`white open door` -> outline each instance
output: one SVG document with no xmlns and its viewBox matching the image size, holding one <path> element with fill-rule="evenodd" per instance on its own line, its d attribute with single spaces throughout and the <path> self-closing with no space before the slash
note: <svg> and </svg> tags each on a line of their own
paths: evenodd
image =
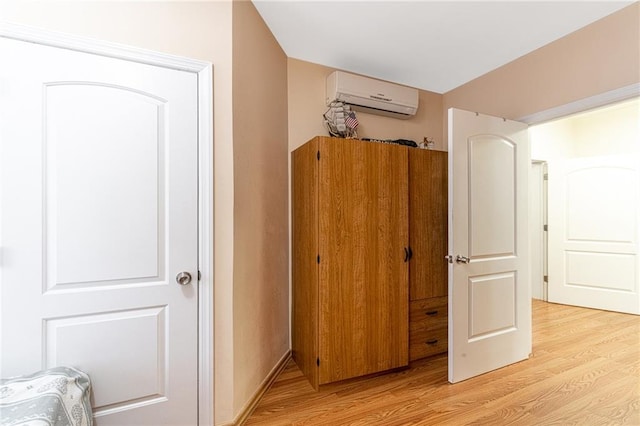
<svg viewBox="0 0 640 426">
<path fill-rule="evenodd" d="M 609 156 L 554 160 L 549 163 L 549 301 L 560 303 L 636 314 L 640 314 L 638 238 L 639 234 L 640 164 L 637 156 Z"/>
<path fill-rule="evenodd" d="M 530 277 L 528 263 L 528 173 L 530 166 L 527 124 L 455 109 L 449 109 L 449 331 L 449 382 L 454 383 L 528 358 L 532 346 Z"/>
</svg>

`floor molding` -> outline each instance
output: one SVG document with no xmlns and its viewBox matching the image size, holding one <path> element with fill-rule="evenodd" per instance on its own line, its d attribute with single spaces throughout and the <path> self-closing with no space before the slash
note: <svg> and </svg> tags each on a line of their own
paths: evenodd
<svg viewBox="0 0 640 426">
<path fill-rule="evenodd" d="M 291 358 L 291 350 L 288 350 L 282 357 L 267 376 L 256 391 L 253 396 L 245 405 L 238 414 L 232 424 L 232 425 L 239 426 L 243 425 L 252 413 L 259 403 L 264 395 L 280 375 L 280 374 L 285 368 L 288 362 Z"/>
</svg>

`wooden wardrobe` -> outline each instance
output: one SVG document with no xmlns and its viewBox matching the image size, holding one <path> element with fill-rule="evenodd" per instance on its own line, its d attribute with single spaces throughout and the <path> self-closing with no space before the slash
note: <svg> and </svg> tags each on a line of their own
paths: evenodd
<svg viewBox="0 0 640 426">
<path fill-rule="evenodd" d="M 292 334 L 293 358 L 315 388 L 323 384 L 405 366 L 412 360 L 446 350 L 446 272 L 446 216 L 447 166 L 446 153 L 396 145 L 325 137 L 316 137 L 292 153 L 292 197 L 293 327 Z"/>
</svg>

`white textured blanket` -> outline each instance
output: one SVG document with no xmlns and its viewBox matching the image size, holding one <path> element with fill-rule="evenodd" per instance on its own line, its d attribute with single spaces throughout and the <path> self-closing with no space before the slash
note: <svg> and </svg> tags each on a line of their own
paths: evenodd
<svg viewBox="0 0 640 426">
<path fill-rule="evenodd" d="M 0 381 L 0 426 L 93 426 L 92 415 L 90 400 L 90 380 L 88 375 L 76 369 L 68 367 L 58 367 L 28 375 Z"/>
</svg>

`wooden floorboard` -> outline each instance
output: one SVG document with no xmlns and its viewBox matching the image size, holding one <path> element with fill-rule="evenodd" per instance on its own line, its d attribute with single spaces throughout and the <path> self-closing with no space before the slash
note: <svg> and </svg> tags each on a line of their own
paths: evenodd
<svg viewBox="0 0 640 426">
<path fill-rule="evenodd" d="M 245 425 L 383 425 L 387 426 L 422 425 L 587 425 L 623 425 L 640 426 L 640 316 L 616 313 L 548 303 L 533 300 L 533 354 L 528 360 L 452 385 L 447 382 L 447 355 L 437 356 L 415 362 L 407 369 L 374 377 L 352 380 L 324 386 L 316 393 L 292 360 L 273 384 Z"/>
</svg>

